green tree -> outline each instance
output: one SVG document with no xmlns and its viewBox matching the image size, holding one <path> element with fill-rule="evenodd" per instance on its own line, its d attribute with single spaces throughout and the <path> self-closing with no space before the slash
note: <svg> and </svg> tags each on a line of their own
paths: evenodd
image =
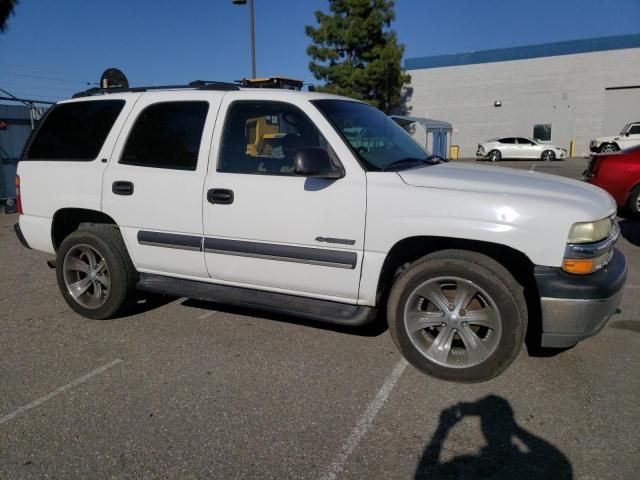
<svg viewBox="0 0 640 480">
<path fill-rule="evenodd" d="M 19 2 L 19 0 L 0 0 L 0 32 L 4 32 L 7 27 L 7 23 L 9 16 L 13 14 L 16 6 Z"/>
<path fill-rule="evenodd" d="M 316 88 L 320 91 L 338 94 L 366 101 L 389 114 L 394 109 L 403 106 L 403 87 L 412 79 L 400 68 L 405 45 L 398 44 L 395 32 L 390 29 L 391 22 L 395 19 L 394 0 L 329 0 L 330 15 L 316 10 L 315 15 L 318 26 L 306 26 L 305 33 L 314 41 L 306 50 L 311 59 L 309 69 L 316 79 L 324 81 L 324 85 Z"/>
</svg>

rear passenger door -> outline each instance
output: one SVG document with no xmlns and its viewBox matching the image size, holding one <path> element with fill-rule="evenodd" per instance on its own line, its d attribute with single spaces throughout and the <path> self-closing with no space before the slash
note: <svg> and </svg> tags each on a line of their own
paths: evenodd
<svg viewBox="0 0 640 480">
<path fill-rule="evenodd" d="M 508 138 L 503 138 L 499 140 L 500 146 L 500 150 L 503 158 L 516 158 L 518 155 L 517 146 L 515 138 L 511 137 L 506 137 Z"/>
<path fill-rule="evenodd" d="M 114 218 L 119 225 L 136 268 L 141 272 L 202 277 L 208 277 L 201 246 L 202 238 L 202 191 L 213 127 L 223 94 L 218 92 L 182 91 L 178 97 L 174 92 L 143 93 L 130 114 L 119 138 L 103 178 L 103 211 Z"/>
</svg>

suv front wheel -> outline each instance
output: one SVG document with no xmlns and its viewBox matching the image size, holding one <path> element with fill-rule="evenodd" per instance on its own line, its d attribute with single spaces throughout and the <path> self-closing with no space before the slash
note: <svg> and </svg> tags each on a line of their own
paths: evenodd
<svg viewBox="0 0 640 480">
<path fill-rule="evenodd" d="M 137 280 L 137 273 L 131 261 L 118 228 L 112 225 L 96 224 L 84 224 L 64 239 L 57 251 L 56 274 L 59 287 L 64 298 L 71 308 L 83 316 L 94 319 L 105 319 L 113 317 L 122 312 L 135 301 L 135 288 Z"/>
<path fill-rule="evenodd" d="M 444 250 L 423 257 L 400 275 L 391 290 L 387 307 L 388 322 L 392 338 L 405 358 L 418 369 L 432 376 L 450 381 L 467 382 L 479 382 L 495 377 L 507 368 L 517 356 L 524 341 L 527 322 L 527 309 L 522 288 L 506 269 L 496 261 L 480 253 L 461 250 Z"/>
</svg>

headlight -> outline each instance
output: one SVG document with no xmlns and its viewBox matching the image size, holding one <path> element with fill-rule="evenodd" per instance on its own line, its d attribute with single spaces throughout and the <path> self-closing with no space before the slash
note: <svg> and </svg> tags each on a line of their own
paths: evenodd
<svg viewBox="0 0 640 480">
<path fill-rule="evenodd" d="M 592 243 L 604 239 L 610 235 L 612 227 L 612 220 L 609 218 L 605 218 L 600 220 L 592 222 L 582 222 L 573 224 L 569 232 L 568 243 Z"/>
</svg>

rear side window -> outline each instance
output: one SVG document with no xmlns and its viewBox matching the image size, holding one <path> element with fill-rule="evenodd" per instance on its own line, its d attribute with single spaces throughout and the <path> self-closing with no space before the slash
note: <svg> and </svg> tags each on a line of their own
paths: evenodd
<svg viewBox="0 0 640 480">
<path fill-rule="evenodd" d="M 125 100 L 99 100 L 68 103 L 55 106 L 47 115 L 28 148 L 23 160 L 55 160 L 88 161 L 96 159 L 109 132 L 125 104 Z"/>
<path fill-rule="evenodd" d="M 200 101 L 186 101 L 182 102 L 166 102 L 150 105 L 140 113 L 131 131 L 120 160 L 121 164 L 182 170 L 196 170 L 198 156 L 202 134 L 209 106 L 208 102 Z"/>
<path fill-rule="evenodd" d="M 499 143 L 506 144 L 514 144 L 516 143 L 515 138 L 503 138 L 499 140 Z"/>
</svg>

